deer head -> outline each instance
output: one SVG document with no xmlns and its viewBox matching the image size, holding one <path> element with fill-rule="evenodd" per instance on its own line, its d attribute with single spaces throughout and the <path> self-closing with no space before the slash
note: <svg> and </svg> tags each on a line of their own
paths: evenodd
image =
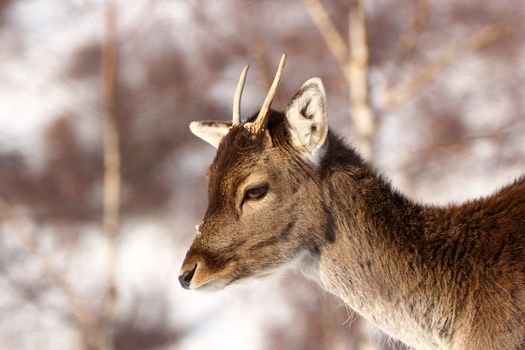
<svg viewBox="0 0 525 350">
<path fill-rule="evenodd" d="M 285 59 L 283 55 L 275 78 L 259 113 L 241 124 L 240 111 L 240 100 L 248 66 L 244 67 L 235 95 L 232 122 L 214 121 L 192 122 L 189 130 L 218 149 L 215 159 L 208 171 L 208 207 L 203 220 L 183 263 L 179 279 L 185 289 L 219 289 L 242 279 L 266 275 L 287 265 L 307 253 L 315 254 L 325 237 L 320 237 L 317 232 L 325 232 L 326 210 L 321 201 L 322 195 L 317 168 L 325 147 L 328 131 L 326 116 L 326 99 L 323 84 L 319 78 L 313 78 L 305 82 L 282 113 L 269 109 L 283 72 Z"/>
</svg>

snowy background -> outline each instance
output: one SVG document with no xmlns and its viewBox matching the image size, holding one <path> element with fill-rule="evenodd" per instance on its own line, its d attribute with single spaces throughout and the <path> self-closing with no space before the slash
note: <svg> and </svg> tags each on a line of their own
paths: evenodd
<svg viewBox="0 0 525 350">
<path fill-rule="evenodd" d="M 102 120 L 106 117 L 103 103 L 101 61 L 104 52 L 107 8 L 102 0 L 0 0 L 0 349 L 385 349 L 403 348 L 379 335 L 336 299 L 294 274 L 250 283 L 210 295 L 183 290 L 177 280 L 180 264 L 206 206 L 205 170 L 214 157 L 214 149 L 191 135 L 187 126 L 191 120 L 230 118 L 231 101 L 240 69 L 247 62 L 251 67 L 243 100 L 244 116 L 253 114 L 261 104 L 282 51 L 288 54 L 286 71 L 273 108 L 281 109 L 304 81 L 313 76 L 322 77 L 327 91 L 329 124 L 352 143 L 356 129 L 352 122 L 347 81 L 307 8 L 317 1 L 292 1 L 120 0 L 116 5 L 118 61 L 114 116 L 120 141 L 122 190 L 117 245 L 113 246 L 102 228 L 103 156 Z M 401 190 L 416 201 L 444 204 L 488 194 L 525 172 L 525 3 L 508 0 L 490 1 L 375 0 L 366 2 L 369 102 L 376 122 L 366 157 Z M 345 43 L 349 32 L 348 14 L 357 4 L 351 1 L 324 1 L 324 10 Z M 108 319 L 105 307 L 108 293 L 108 270 L 116 269 L 116 312 Z M 404 98 L 388 102 L 398 91 L 409 91 Z M 96 343 L 98 334 L 110 342 Z M 115 263 L 108 258 L 116 251 Z"/>
</svg>

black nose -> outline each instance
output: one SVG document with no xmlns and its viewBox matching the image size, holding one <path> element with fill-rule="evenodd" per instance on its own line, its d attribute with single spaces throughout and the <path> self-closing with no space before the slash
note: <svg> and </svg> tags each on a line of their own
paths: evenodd
<svg viewBox="0 0 525 350">
<path fill-rule="evenodd" d="M 182 287 L 186 289 L 189 289 L 191 281 L 194 275 L 197 265 L 195 265 L 190 269 L 182 273 L 179 277 L 179 281 Z"/>
</svg>

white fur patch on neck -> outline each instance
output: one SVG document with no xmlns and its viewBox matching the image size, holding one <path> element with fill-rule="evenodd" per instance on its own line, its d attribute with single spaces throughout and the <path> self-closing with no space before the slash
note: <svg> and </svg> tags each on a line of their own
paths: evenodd
<svg viewBox="0 0 525 350">
<path fill-rule="evenodd" d="M 328 139 L 320 148 L 316 149 L 309 155 L 308 154 L 308 159 L 317 167 L 319 167 L 326 154 L 328 147 Z"/>
<path fill-rule="evenodd" d="M 298 262 L 297 266 L 300 273 L 306 278 L 316 283 L 321 286 L 321 283 L 319 269 L 318 267 L 319 263 L 318 257 L 317 257 L 309 251 L 305 250 L 299 255 Z"/>
</svg>

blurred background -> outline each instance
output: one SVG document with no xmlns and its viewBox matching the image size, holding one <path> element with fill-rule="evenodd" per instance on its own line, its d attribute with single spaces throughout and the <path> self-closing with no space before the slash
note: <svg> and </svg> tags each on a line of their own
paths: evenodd
<svg viewBox="0 0 525 350">
<path fill-rule="evenodd" d="M 525 2 L 510 0 L 361 0 L 349 1 L 292 0 L 288 1 L 122 0 L 110 3 L 94 0 L 0 0 L 0 349 L 404 349 L 369 326 L 341 302 L 295 274 L 249 283 L 210 295 L 181 289 L 177 280 L 179 267 L 207 205 L 205 171 L 216 151 L 189 133 L 188 123 L 197 119 L 231 119 L 231 104 L 239 72 L 246 62 L 251 66 L 243 99 L 244 117 L 256 112 L 265 96 L 282 52 L 289 54 L 284 76 L 273 108 L 282 109 L 304 81 L 313 76 L 322 77 L 327 91 L 329 124 L 393 182 L 394 186 L 416 201 L 440 204 L 486 195 L 522 174 L 525 168 Z"/>
</svg>

